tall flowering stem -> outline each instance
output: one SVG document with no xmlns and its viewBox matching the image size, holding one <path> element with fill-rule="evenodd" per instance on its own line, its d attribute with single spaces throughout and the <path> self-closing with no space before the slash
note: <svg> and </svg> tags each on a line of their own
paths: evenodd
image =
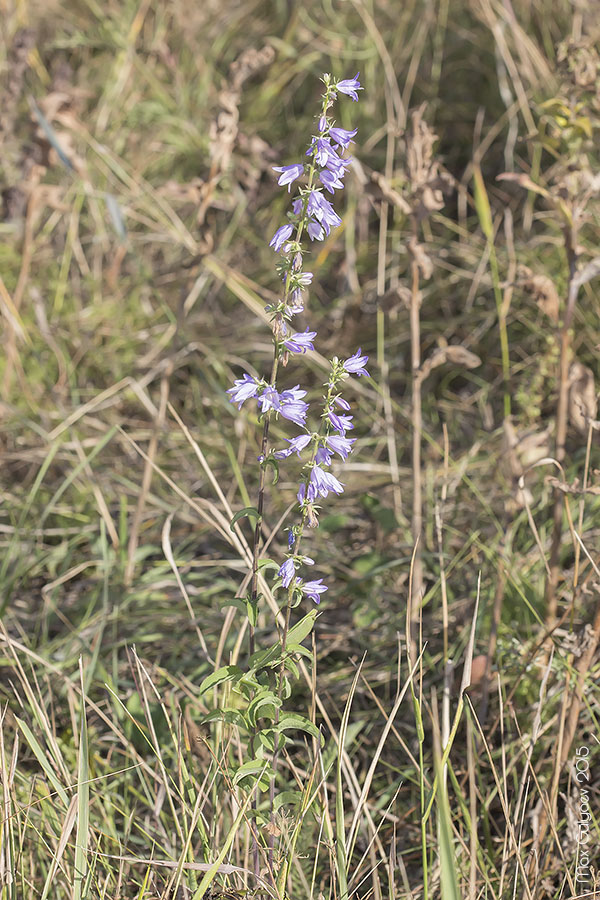
<svg viewBox="0 0 600 900">
<path fill-rule="evenodd" d="M 274 167 L 275 171 L 280 173 L 278 183 L 291 189 L 292 184 L 305 176 L 306 185 L 300 184 L 286 223 L 277 229 L 269 244 L 278 253 L 283 250 L 277 269 L 283 283 L 282 299 L 266 308 L 270 315 L 273 334 L 274 354 L 270 380 L 258 379 L 245 374 L 228 392 L 231 400 L 240 408 L 247 399 L 256 398 L 263 420 L 256 524 L 254 534 L 250 602 L 255 608 L 258 597 L 258 565 L 267 467 L 297 450 L 294 441 L 304 450 L 310 442 L 314 450 L 305 481 L 306 501 L 299 499 L 303 512 L 301 530 L 295 530 L 297 540 L 306 522 L 316 524 L 314 501 L 316 495 L 327 496 L 310 485 L 339 482 L 321 467 L 330 465 L 333 450 L 324 447 L 320 455 L 315 440 L 302 436 L 292 440 L 290 450 L 269 453 L 269 430 L 272 415 L 280 416 L 306 429 L 307 403 L 303 400 L 307 393 L 298 386 L 281 392 L 277 391 L 277 377 L 280 365 L 287 366 L 291 354 L 302 354 L 314 348 L 313 340 L 317 333 L 309 330 L 293 334 L 289 322 L 304 309 L 304 295 L 313 278 L 313 274 L 303 270 L 304 254 L 302 239 L 306 234 L 311 241 L 322 241 L 342 221 L 323 191 L 333 194 L 343 187 L 343 178 L 352 159 L 343 155 L 357 131 L 336 127 L 328 113 L 339 92 L 357 100 L 361 87 L 357 77 L 339 81 L 326 74 L 323 78 L 324 90 L 317 130 L 307 151 L 308 162 Z M 346 374 L 366 374 L 364 366 L 355 367 L 355 360 L 360 357 L 360 352 L 348 360 L 349 370 L 344 370 L 336 359 L 334 365 L 338 367 L 328 393 Z M 351 424 L 341 421 L 352 417 L 339 416 L 330 421 L 325 433 L 327 438 L 332 427 L 337 427 L 342 439 Z M 341 455 L 345 459 L 352 446 L 350 441 Z M 315 474 L 310 475 L 317 467 L 324 475 Z M 305 585 L 304 593 L 315 598 Z M 328 405 L 323 417 L 330 412 Z"/>
<path fill-rule="evenodd" d="M 331 142 L 337 142 L 337 150 L 345 149 L 356 132 L 333 127 L 326 115 L 336 96 L 336 84 L 326 75 L 323 80 L 325 85 L 318 131 L 307 152 L 309 159 L 306 188 L 301 190 L 293 205 L 293 216 L 288 223 L 280 227 L 270 241 L 270 246 L 279 251 L 283 246 L 287 252 L 284 260 L 278 267 L 284 286 L 282 301 L 273 309 L 274 356 L 269 386 L 275 388 L 280 358 L 286 366 L 289 352 L 302 352 L 313 347 L 311 340 L 317 334 L 308 332 L 292 336 L 287 340 L 281 340 L 288 332 L 285 322 L 302 310 L 302 292 L 312 279 L 312 273 L 303 273 L 301 241 L 305 228 L 311 240 L 322 240 L 332 227 L 342 223 L 330 203 L 322 195 L 321 191 L 313 190 L 315 176 L 320 166 L 319 177 L 322 185 L 332 194 L 336 188 L 343 188 L 342 178 L 350 161 L 339 156 Z M 261 450 L 257 510 L 258 514 L 255 526 L 252 558 L 251 605 L 256 606 L 258 595 L 258 566 L 265 486 L 266 464 L 270 420 L 273 407 L 267 406 L 264 416 Z M 305 174 L 306 164 L 273 167 L 280 175 L 277 183 L 290 187 L 293 182 Z M 250 654 L 254 652 L 254 628 L 250 624 Z M 356 78 L 349 91 L 357 99 L 356 89 L 361 89 Z M 294 224 L 296 231 L 293 241 L 286 243 L 294 231 Z M 342 87 L 337 89 L 344 91 L 344 81 Z"/>
<path fill-rule="evenodd" d="M 313 273 L 304 270 L 304 257 L 308 251 L 306 241 L 323 241 L 342 221 L 328 197 L 344 187 L 343 179 L 352 159 L 345 154 L 357 131 L 337 127 L 329 112 L 340 93 L 358 101 L 358 91 L 362 90 L 357 74 L 353 79 L 336 80 L 327 73 L 322 78 L 324 89 L 317 127 L 306 152 L 307 161 L 274 167 L 279 176 L 278 183 L 291 191 L 292 185 L 297 185 L 287 222 L 279 227 L 269 242 L 279 257 L 277 269 L 282 283 L 282 296 L 276 303 L 267 306 L 273 334 L 273 363 L 269 380 L 244 374 L 229 390 L 230 398 L 240 408 L 248 399 L 256 399 L 263 422 L 256 522 L 254 532 L 251 585 L 248 599 L 250 624 L 250 659 L 255 658 L 254 633 L 258 601 L 259 556 L 267 469 L 272 466 L 278 474 L 280 462 L 296 454 L 303 462 L 297 496 L 297 521 L 289 526 L 287 554 L 277 569 L 273 590 L 284 592 L 285 610 L 273 704 L 273 761 L 271 787 L 271 810 L 273 806 L 278 751 L 281 747 L 280 710 L 284 698 L 288 695 L 286 673 L 289 666 L 288 639 L 292 609 L 306 598 L 318 604 L 327 587 L 321 578 L 305 578 L 297 573 L 315 561 L 299 551 L 305 528 L 317 528 L 321 499 L 344 492 L 344 485 L 331 471 L 334 455 L 344 461 L 352 451 L 355 441 L 346 434 L 354 428 L 349 403 L 340 395 L 343 384 L 352 376 L 369 376 L 366 368 L 367 358 L 360 350 L 343 360 L 334 357 L 324 391 L 319 426 L 313 429 L 307 424 L 308 404 L 305 400 L 307 391 L 298 385 L 279 391 L 277 384 L 278 373 L 295 357 L 314 349 L 315 331 L 296 332 L 291 325 L 293 318 L 304 310 L 305 293 L 313 279 Z M 270 424 L 274 416 L 290 421 L 301 429 L 300 433 L 286 440 L 288 447 L 271 449 L 269 442 Z"/>
</svg>

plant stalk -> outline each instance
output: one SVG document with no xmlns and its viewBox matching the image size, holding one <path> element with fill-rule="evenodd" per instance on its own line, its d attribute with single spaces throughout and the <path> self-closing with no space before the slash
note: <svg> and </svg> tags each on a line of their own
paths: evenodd
<svg viewBox="0 0 600 900">
<path fill-rule="evenodd" d="M 411 265 L 411 289 L 410 312 L 412 395 L 411 415 L 412 431 L 412 473 L 413 477 L 412 518 L 413 561 L 410 591 L 410 609 L 411 637 L 409 649 L 411 667 L 415 663 L 416 655 L 415 650 L 420 607 L 423 595 L 422 530 L 422 483 L 421 460 L 422 426 L 422 380 L 420 371 L 421 361 L 419 270 L 417 259 L 413 255 Z M 416 216 L 412 215 L 412 233 L 416 243 L 418 230 Z"/>
<path fill-rule="evenodd" d="M 572 225 L 565 227 L 565 243 L 569 270 L 567 300 L 560 336 L 559 389 L 557 405 L 556 420 L 555 457 L 560 464 L 564 461 L 568 421 L 569 371 L 572 353 L 571 349 L 572 335 L 571 330 L 579 286 L 575 280 L 577 257 L 577 226 L 574 218 Z M 554 493 L 552 537 L 549 564 L 550 573 L 546 582 L 545 598 L 546 604 L 546 630 L 553 628 L 557 620 L 558 600 L 558 585 L 560 577 L 560 552 L 562 540 L 564 497 L 561 491 L 555 487 Z"/>
</svg>

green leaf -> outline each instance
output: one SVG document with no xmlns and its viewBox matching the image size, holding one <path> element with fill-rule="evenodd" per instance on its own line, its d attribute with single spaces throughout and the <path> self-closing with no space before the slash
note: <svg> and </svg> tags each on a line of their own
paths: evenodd
<svg viewBox="0 0 600 900">
<path fill-rule="evenodd" d="M 229 607 L 233 607 L 239 610 L 242 614 L 246 615 L 246 603 L 243 599 L 239 598 L 230 598 L 222 603 L 222 608 Z"/>
<path fill-rule="evenodd" d="M 281 646 L 279 642 L 268 649 L 261 651 L 257 651 L 249 658 L 250 671 L 254 672 L 271 664 L 281 660 Z"/>
<path fill-rule="evenodd" d="M 314 626 L 318 614 L 317 610 L 311 610 L 308 614 L 290 629 L 288 635 L 288 644 L 300 644 L 311 632 Z"/>
<path fill-rule="evenodd" d="M 474 197 L 475 205 L 482 231 L 489 242 L 493 242 L 493 222 L 491 210 L 485 185 L 481 171 L 477 165 L 473 168 L 474 190 Z"/>
<path fill-rule="evenodd" d="M 235 690 L 239 692 L 248 699 L 252 699 L 255 693 L 263 688 L 261 685 L 252 674 L 247 674 L 236 683 Z"/>
<path fill-rule="evenodd" d="M 265 758 L 267 754 L 271 757 L 274 751 L 275 743 L 275 734 L 272 728 L 266 728 L 257 733 L 258 740 L 260 745 L 257 749 L 258 758 Z"/>
<path fill-rule="evenodd" d="M 276 485 L 279 479 L 279 465 L 277 460 L 270 454 L 263 462 L 263 468 L 267 468 L 268 466 L 272 466 L 274 470 L 272 484 Z"/>
<path fill-rule="evenodd" d="M 290 730 L 299 730 L 307 733 L 319 740 L 323 746 L 324 740 L 323 736 L 319 730 L 309 719 L 297 714 L 288 714 L 281 717 L 280 721 L 274 725 L 274 729 L 279 732 Z"/>
<path fill-rule="evenodd" d="M 262 789 L 266 789 L 269 785 L 270 779 L 272 776 L 272 769 L 267 760 L 255 759 L 251 759 L 242 764 L 237 770 L 232 782 L 235 786 L 246 777 L 255 775 L 259 776 L 256 783 Z"/>
<path fill-rule="evenodd" d="M 249 721 L 255 725 L 258 718 L 270 718 L 272 721 L 275 717 L 275 710 L 281 706 L 282 702 L 280 698 L 272 691 L 268 690 L 264 690 L 253 699 L 248 707 L 247 713 Z"/>
<path fill-rule="evenodd" d="M 223 721 L 228 724 L 235 725 L 242 728 L 247 728 L 247 724 L 241 712 L 233 708 L 226 708 L 214 710 L 202 717 L 201 723 L 204 724 L 214 721 Z"/>
<path fill-rule="evenodd" d="M 290 657 L 288 657 L 285 664 L 288 671 L 293 675 L 296 680 L 299 678 L 299 669 L 294 660 Z M 310 651 L 306 651 L 311 659 L 313 654 Z"/>
<path fill-rule="evenodd" d="M 286 648 L 294 647 L 293 652 L 300 652 L 304 653 L 304 648 L 298 648 L 298 646 L 308 635 L 312 630 L 318 614 L 316 610 L 312 610 L 289 630 L 286 644 Z M 272 667 L 281 662 L 282 656 L 282 647 L 279 641 L 265 651 L 259 651 L 252 655 L 249 661 L 250 667 L 250 671 L 256 671 L 261 668 Z"/>
<path fill-rule="evenodd" d="M 258 511 L 256 507 L 249 506 L 238 511 L 233 517 L 230 524 L 230 528 L 233 532 L 235 524 L 241 519 L 247 517 L 253 518 L 258 522 L 261 518 Z"/>
<path fill-rule="evenodd" d="M 254 600 L 249 596 L 246 601 L 245 608 L 246 614 L 249 622 L 252 627 L 256 627 L 258 619 L 258 598 Z"/>
<path fill-rule="evenodd" d="M 439 749 L 435 754 L 434 764 L 439 786 L 438 791 L 438 823 L 437 834 L 440 865 L 440 887 L 442 900 L 460 900 L 461 894 L 456 866 L 456 851 L 454 845 L 451 815 L 446 786 L 443 776 L 443 767 L 441 763 Z"/>
<path fill-rule="evenodd" d="M 302 793 L 299 791 L 290 790 L 281 792 L 274 798 L 274 810 L 277 811 L 284 805 L 290 807 L 295 808 L 299 807 L 302 797 Z"/>
<path fill-rule="evenodd" d="M 293 643 L 288 643 L 286 649 L 286 654 L 298 654 L 307 658 L 311 660 L 313 655 L 310 649 L 299 644 Z M 287 659 L 285 664 L 289 664 L 293 660 Z"/>
<path fill-rule="evenodd" d="M 229 665 L 220 668 L 205 678 L 201 684 L 199 691 L 200 695 L 219 684 L 229 681 L 236 682 L 240 680 L 244 673 L 238 666 L 233 665 Z"/>
<path fill-rule="evenodd" d="M 258 570 L 261 571 L 269 569 L 279 570 L 279 564 L 270 558 L 260 558 L 258 561 Z"/>
<path fill-rule="evenodd" d="M 276 733 L 273 727 L 269 727 L 263 729 L 256 734 L 260 745 L 257 749 L 257 758 L 267 758 L 270 760 L 275 749 L 279 751 L 285 747 L 287 741 L 284 733 Z"/>
</svg>

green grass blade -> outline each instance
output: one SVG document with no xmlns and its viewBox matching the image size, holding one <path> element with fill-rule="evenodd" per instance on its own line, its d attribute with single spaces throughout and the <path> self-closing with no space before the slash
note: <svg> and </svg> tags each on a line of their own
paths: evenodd
<svg viewBox="0 0 600 900">
<path fill-rule="evenodd" d="M 67 794 L 57 777 L 51 765 L 50 764 L 42 747 L 35 737 L 27 724 L 15 715 L 15 719 L 19 728 L 22 732 L 30 748 L 44 772 L 54 790 L 66 808 L 70 805 Z"/>
<path fill-rule="evenodd" d="M 84 679 L 80 661 L 80 668 L 82 688 L 81 709 L 81 719 L 77 787 L 78 791 L 75 860 L 75 871 L 73 900 L 83 900 L 85 895 L 84 888 L 87 872 L 87 852 L 89 836 L 89 801 L 90 797 L 88 755 L 88 737 L 85 704 L 85 694 L 83 690 Z"/>
<path fill-rule="evenodd" d="M 338 875 L 340 900 L 347 900 L 348 894 L 347 853 L 346 846 L 343 773 L 343 761 L 344 749 L 352 703 L 365 657 L 358 667 L 352 683 L 344 710 L 338 740 L 336 774 L 336 790 L 335 817 L 337 876 Z"/>
<path fill-rule="evenodd" d="M 440 884 L 442 900 L 461 900 L 457 871 L 455 865 L 455 855 L 453 843 L 451 818 L 446 786 L 441 776 L 440 759 L 436 758 L 436 767 L 440 786 L 438 790 L 438 848 L 440 863 Z"/>
<path fill-rule="evenodd" d="M 249 791 L 246 799 L 240 809 L 236 818 L 231 827 L 223 844 L 223 846 L 216 859 L 209 870 L 207 871 L 193 896 L 192 900 L 201 900 L 209 888 L 226 856 L 234 840 L 241 822 L 244 817 L 253 795 L 254 791 Z M 260 777 L 256 781 L 260 781 Z"/>
<path fill-rule="evenodd" d="M 474 200 L 481 228 L 486 238 L 489 254 L 491 276 L 498 318 L 504 388 L 504 413 L 507 418 L 511 413 L 511 403 L 509 386 L 510 368 L 509 346 L 506 322 L 506 316 L 503 304 L 498 265 L 494 241 L 494 233 L 492 213 L 484 180 L 479 166 L 475 165 L 473 170 Z"/>
</svg>

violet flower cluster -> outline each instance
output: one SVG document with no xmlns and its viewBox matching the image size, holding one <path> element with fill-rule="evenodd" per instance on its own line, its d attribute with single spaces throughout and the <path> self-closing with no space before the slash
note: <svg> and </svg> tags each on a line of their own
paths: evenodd
<svg viewBox="0 0 600 900">
<path fill-rule="evenodd" d="M 306 231 L 311 241 L 322 241 L 342 221 L 323 191 L 331 195 L 343 188 L 343 179 L 352 158 L 344 155 L 357 131 L 337 127 L 327 113 L 340 92 L 358 101 L 358 91 L 362 89 L 357 74 L 354 78 L 337 81 L 327 74 L 322 77 L 325 89 L 317 130 L 306 153 L 308 161 L 273 168 L 279 175 L 278 183 L 291 189 L 292 184 L 299 182 L 287 223 L 278 228 L 269 244 L 281 256 L 277 267 L 283 284 L 283 296 L 278 302 L 265 308 L 271 315 L 275 349 L 274 364 L 270 381 L 245 374 L 227 392 L 239 409 L 247 399 L 256 398 L 261 416 L 280 415 L 303 429 L 300 435 L 287 439 L 288 447 L 270 452 L 260 458 L 261 465 L 285 459 L 293 454 L 305 459 L 297 495 L 301 520 L 289 529 L 288 553 L 278 572 L 281 585 L 288 590 L 289 603 L 306 596 L 318 604 L 321 594 L 328 589 L 322 579 L 304 580 L 295 573 L 304 565 L 314 565 L 312 558 L 300 554 L 299 547 L 305 525 L 315 528 L 318 524 L 318 499 L 343 492 L 345 486 L 331 471 L 333 457 L 337 454 L 344 462 L 352 451 L 355 440 L 346 434 L 354 428 L 349 404 L 339 393 L 343 382 L 353 375 L 368 375 L 366 368 L 367 358 L 360 350 L 344 360 L 333 358 L 324 396 L 320 428 L 312 431 L 306 423 L 309 406 L 305 399 L 307 392 L 298 386 L 281 391 L 276 390 L 278 364 L 287 365 L 290 354 L 301 354 L 314 349 L 315 331 L 294 332 L 290 324 L 294 316 L 304 310 L 304 294 L 314 275 L 303 270 L 304 252 L 301 239 Z"/>
</svg>

